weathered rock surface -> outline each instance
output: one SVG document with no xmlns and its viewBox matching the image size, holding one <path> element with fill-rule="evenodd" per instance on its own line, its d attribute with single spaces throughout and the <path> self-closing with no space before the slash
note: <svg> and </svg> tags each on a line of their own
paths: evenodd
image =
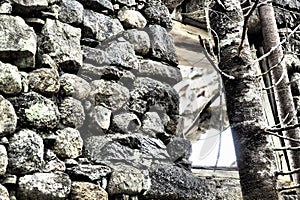
<svg viewBox="0 0 300 200">
<path fill-rule="evenodd" d="M 68 175 L 60 172 L 54 173 L 36 173 L 32 175 L 26 175 L 20 178 L 18 184 L 18 199 L 23 200 L 32 199 L 55 200 L 62 200 L 67 199 L 71 189 L 71 181 Z"/>
<path fill-rule="evenodd" d="M 100 105 L 101 106 L 95 106 L 89 111 L 90 122 L 88 126 L 90 127 L 91 130 L 107 130 L 110 126 L 111 121 L 111 117 L 112 111 L 109 109 L 105 107 Z M 89 126 L 90 124 L 92 126 Z"/>
<path fill-rule="evenodd" d="M 33 28 L 29 27 L 22 18 L 18 17 L 19 16 L 0 15 L 0 22 L 1 20 L 0 27 L 0 57 L 1 61 L 12 63 L 20 68 L 33 68 L 35 65 L 35 57 L 37 46 L 37 38 Z"/>
<path fill-rule="evenodd" d="M 3 200 L 9 200 L 10 198 L 9 197 L 9 193 L 7 189 L 2 185 L 0 183 L 0 199 Z"/>
<path fill-rule="evenodd" d="M 14 134 L 9 140 L 8 151 L 8 172 L 15 174 L 23 174 L 35 172 L 41 170 L 43 163 L 44 146 L 42 138 L 35 132 L 28 129 L 24 129 Z"/>
<path fill-rule="evenodd" d="M 82 164 L 73 167 L 67 168 L 67 171 L 71 178 L 75 180 L 79 180 L 83 178 L 83 179 L 88 180 L 93 182 L 101 180 L 111 174 L 112 170 L 108 167 L 104 165 L 96 165 L 86 164 Z"/>
<path fill-rule="evenodd" d="M 44 160 L 45 160 L 45 164 L 42 171 L 47 173 L 48 172 L 62 171 L 63 173 L 66 169 L 66 167 L 64 162 L 57 158 L 56 154 L 51 150 L 49 149 L 45 149 Z"/>
<path fill-rule="evenodd" d="M 60 77 L 60 82 L 61 88 L 60 93 L 64 96 L 71 96 L 77 99 L 84 99 L 88 97 L 90 93 L 91 89 L 91 88 L 88 82 L 74 74 L 65 73 L 61 76 Z"/>
<path fill-rule="evenodd" d="M 167 83 L 173 86 L 174 85 L 182 80 L 181 74 L 179 69 L 175 67 L 170 66 L 162 63 L 150 60 L 142 60 L 140 63 L 139 71 L 139 75 L 155 79 L 160 81 L 164 83 Z"/>
<path fill-rule="evenodd" d="M 112 65 L 119 66 L 125 68 L 125 69 L 136 70 L 138 69 L 138 64 L 139 64 L 136 56 L 135 55 L 134 46 L 128 42 L 119 38 L 119 41 L 115 41 L 115 40 L 109 43 L 105 49 L 108 55 L 108 59 L 111 66 Z"/>
<path fill-rule="evenodd" d="M 121 167 L 117 170 L 113 171 L 110 177 L 109 183 L 108 186 L 108 192 L 110 195 L 123 194 L 129 194 L 131 195 L 138 194 L 143 190 L 145 181 L 145 177 L 141 171 L 131 167 L 127 167 L 123 166 L 124 167 Z"/>
<path fill-rule="evenodd" d="M 142 169 L 147 169 L 154 163 L 168 162 L 169 156 L 166 150 L 166 146 L 159 140 L 143 135 L 139 134 L 131 135 L 124 135 L 117 134 L 113 135 L 97 136 L 92 136 L 86 139 L 85 144 L 86 149 L 89 151 L 92 160 L 98 163 L 104 163 L 113 168 L 117 168 L 122 165 L 130 165 Z"/>
<path fill-rule="evenodd" d="M 71 97 L 66 97 L 68 98 L 63 99 L 59 106 L 59 110 L 61 114 L 60 120 L 62 124 L 67 126 L 75 128 L 79 128 L 83 125 L 85 118 L 85 114 L 84 109 L 80 101 L 75 99 Z"/>
<path fill-rule="evenodd" d="M 37 69 L 29 73 L 28 79 L 29 83 L 29 87 L 34 91 L 39 92 L 43 94 L 54 94 L 58 92 L 60 88 L 59 75 L 57 71 L 58 70 L 46 68 L 39 68 L 41 69 Z"/>
<path fill-rule="evenodd" d="M 77 24 L 81 24 L 83 20 L 83 11 L 84 9 L 82 4 L 75 0 L 63 0 L 60 7 L 59 14 L 59 20 L 65 23 L 79 25 Z M 85 0 L 84 2 L 86 2 Z"/>
<path fill-rule="evenodd" d="M 83 142 L 83 141 L 78 130 L 69 127 L 67 128 L 62 129 L 56 131 L 57 137 L 54 144 L 53 150 L 56 154 L 58 156 L 64 158 L 76 158 L 82 154 Z"/>
<path fill-rule="evenodd" d="M 192 148 L 191 143 L 188 139 L 176 137 L 175 137 L 171 139 L 167 146 L 167 150 L 173 162 L 182 160 L 187 161 L 191 155 L 192 151 Z"/>
<path fill-rule="evenodd" d="M 6 169 L 8 164 L 8 159 L 7 152 L 5 146 L 1 145 L 0 146 L 0 174 L 1 176 L 5 174 L 6 173 Z M 1 192 L 1 188 L 0 190 Z"/>
<path fill-rule="evenodd" d="M 4 1 L 0 3 L 0 14 L 11 14 L 12 10 L 12 6 L 10 2 L 6 2 Z"/>
<path fill-rule="evenodd" d="M 141 199 L 168 199 L 177 200 L 182 199 L 186 200 L 203 199 L 210 199 L 211 197 L 208 192 L 208 187 L 206 186 L 204 181 L 197 178 L 190 172 L 178 167 L 170 165 L 158 165 L 152 167 L 149 172 L 150 177 L 152 181 L 151 188 L 147 192 Z"/>
<path fill-rule="evenodd" d="M 172 21 L 168 8 L 160 1 L 147 1 L 147 3 L 144 9 L 143 10 L 143 14 L 147 19 L 149 24 L 157 24 L 162 26 L 168 29 L 172 29 L 173 23 L 172 25 Z"/>
<path fill-rule="evenodd" d="M 104 105 L 108 108 L 112 109 L 113 111 L 116 110 L 120 109 L 129 99 L 129 90 L 125 87 L 117 83 L 115 83 L 111 81 L 100 80 L 96 80 L 91 82 L 91 91 L 89 99 L 90 99 L 93 104 L 93 105 L 97 106 L 98 105 Z"/>
<path fill-rule="evenodd" d="M 122 36 L 132 44 L 133 44 L 134 48 L 136 54 L 144 56 L 147 55 L 150 49 L 150 38 L 147 32 L 142 30 L 132 29 L 124 32 L 123 32 Z"/>
<path fill-rule="evenodd" d="M 99 41 L 103 41 L 123 31 L 124 30 L 119 20 L 111 18 L 105 15 L 89 10 L 84 10 L 84 15 L 83 24 L 84 26 L 82 34 L 83 36 L 84 37 L 97 39 Z"/>
<path fill-rule="evenodd" d="M 4 137 L 3 136 L 12 134 L 16 130 L 17 122 L 17 116 L 13 107 L 11 103 L 2 96 L 0 94 L 0 114 L 1 112 L 0 119 L 0 137 Z"/>
<path fill-rule="evenodd" d="M 98 47 L 97 48 L 93 48 L 86 46 L 82 46 L 83 56 L 85 65 L 86 63 L 90 64 L 96 67 L 103 66 L 101 65 L 109 64 L 109 62 L 107 52 L 106 52 Z"/>
<path fill-rule="evenodd" d="M 21 75 L 20 74 L 17 67 L 13 65 L 6 63 L 2 63 L 0 60 L 0 92 L 2 92 L 6 94 L 18 94 L 22 89 Z"/>
<path fill-rule="evenodd" d="M 114 115 L 112 119 L 112 125 L 111 130 L 121 133 L 131 133 L 139 130 L 141 126 L 141 123 L 139 119 L 135 114 L 131 113 L 122 113 L 120 114 Z"/>
<path fill-rule="evenodd" d="M 42 30 L 42 36 L 39 40 L 39 54 L 47 54 L 51 56 L 51 57 L 64 71 L 69 72 L 69 71 L 73 72 L 77 72 L 82 65 L 82 59 L 83 59 L 81 51 L 80 41 L 81 35 L 81 31 L 79 28 L 75 28 L 69 25 L 56 20 L 47 19 L 45 24 Z"/>
<path fill-rule="evenodd" d="M 170 117 L 170 121 L 167 123 L 166 130 L 175 135 L 177 127 L 176 128 L 178 118 L 179 110 L 179 97 L 176 91 L 172 87 L 167 84 L 164 84 L 158 81 L 151 79 L 152 78 L 138 77 L 134 84 L 134 90 L 130 94 L 131 97 L 129 102 L 127 103 L 128 109 L 137 114 L 142 116 L 145 112 L 152 111 L 159 111 L 161 116 L 164 113 Z"/>
<path fill-rule="evenodd" d="M 121 22 L 125 28 L 140 28 L 140 29 L 145 27 L 147 23 L 147 21 L 144 17 L 139 11 L 133 10 L 129 10 L 123 9 L 125 10 L 120 10 L 118 13 L 118 17 Z"/>
<path fill-rule="evenodd" d="M 154 59 L 156 59 L 170 63 L 173 66 L 177 66 L 178 62 L 174 44 L 171 35 L 169 35 L 165 28 L 162 27 L 158 25 L 150 25 L 148 31 L 147 31 L 150 37 L 151 47 L 151 54 Z"/>
<path fill-rule="evenodd" d="M 39 129 L 51 129 L 57 126 L 59 121 L 59 116 L 60 114 L 57 107 L 54 102 L 39 94 L 35 92 L 30 92 L 28 93 L 23 93 L 17 97 L 13 97 L 8 99 L 14 107 L 17 115 L 19 117 L 18 124 L 23 127 L 31 127 Z"/>
<path fill-rule="evenodd" d="M 70 195 L 72 200 L 84 200 L 82 199 L 91 200 L 108 200 L 108 195 L 106 191 L 98 185 L 92 183 L 86 182 L 72 182 L 71 195 Z"/>
<path fill-rule="evenodd" d="M 113 6 L 110 0 L 77 0 L 82 3 L 86 9 L 88 9 L 92 10 L 96 12 L 100 12 L 104 10 L 109 10 L 107 11 L 112 12 L 114 11 Z"/>
<path fill-rule="evenodd" d="M 130 7 L 133 6 L 137 4 L 135 0 L 116 0 L 116 4 L 117 3 Z"/>
<path fill-rule="evenodd" d="M 156 135 L 160 133 L 165 133 L 164 126 L 160 117 L 157 112 L 147 112 L 146 114 L 145 112 L 142 122 L 142 128 L 143 132 L 152 137 L 156 138 Z"/>
</svg>

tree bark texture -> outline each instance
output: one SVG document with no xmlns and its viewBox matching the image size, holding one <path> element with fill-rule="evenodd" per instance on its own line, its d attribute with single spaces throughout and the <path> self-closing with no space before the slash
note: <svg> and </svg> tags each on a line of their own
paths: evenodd
<svg viewBox="0 0 300 200">
<path fill-rule="evenodd" d="M 268 56 L 268 60 L 269 68 L 277 65 L 277 67 L 270 71 L 273 84 L 278 83 L 274 89 L 274 94 L 280 121 L 282 125 L 286 125 L 287 121 L 291 123 L 289 125 L 297 124 L 298 122 L 294 105 L 288 77 L 288 75 L 285 63 L 282 59 L 284 55 L 281 46 L 280 46 Z M 259 15 L 261 23 L 264 43 L 264 49 L 265 53 L 269 52 L 271 48 L 277 46 L 280 42 L 280 38 L 279 36 L 273 7 L 271 3 L 264 3 L 259 8 Z M 291 166 L 291 170 L 295 169 L 300 168 L 300 151 L 288 151 L 289 162 Z M 284 136 L 300 140 L 300 128 L 296 128 L 291 130 L 285 131 L 283 132 Z M 300 179 L 300 173 L 296 173 L 292 176 L 295 184 L 299 183 Z M 286 140 L 285 145 L 293 147 L 299 146 L 299 143 L 294 142 Z M 300 194 L 298 190 L 298 197 L 300 200 Z"/>
<path fill-rule="evenodd" d="M 213 3 L 210 15 L 211 28 L 218 34 L 221 55 L 220 56 L 219 68 L 225 73 L 235 77 L 235 79 L 230 79 L 225 76 L 222 76 L 225 90 L 227 109 L 229 120 L 231 126 L 239 170 L 240 180 L 244 200 L 274 200 L 278 199 L 278 194 L 276 190 L 276 179 L 274 175 L 275 165 L 274 155 L 267 137 L 264 131 L 266 124 L 266 119 L 263 114 L 262 99 L 258 81 L 255 77 L 255 69 L 251 65 L 252 59 L 247 37 L 244 46 L 239 56 L 238 50 L 241 40 L 244 21 L 242 12 L 239 0 L 223 0 L 224 7 L 216 3 Z"/>
</svg>

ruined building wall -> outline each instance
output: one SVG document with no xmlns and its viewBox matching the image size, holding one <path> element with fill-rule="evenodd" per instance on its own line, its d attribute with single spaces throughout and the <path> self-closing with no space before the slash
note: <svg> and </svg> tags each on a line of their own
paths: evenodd
<svg viewBox="0 0 300 200">
<path fill-rule="evenodd" d="M 133 199 L 212 199 L 208 186 L 204 185 L 204 180 L 197 179 L 189 170 L 190 142 L 178 136 L 179 110 L 179 98 L 172 86 L 181 80 L 178 64 L 172 39 L 168 32 L 172 27 L 171 19 L 168 10 L 160 1 L 140 0 L 29 0 L 0 0 L 0 7 L 0 199 L 9 199 Z"/>
</svg>

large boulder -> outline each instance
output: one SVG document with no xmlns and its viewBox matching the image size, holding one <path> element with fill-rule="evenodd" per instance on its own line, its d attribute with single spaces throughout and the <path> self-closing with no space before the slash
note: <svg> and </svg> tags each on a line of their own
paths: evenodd
<svg viewBox="0 0 300 200">
<path fill-rule="evenodd" d="M 61 114 L 61 116 L 60 120 L 63 125 L 75 128 L 79 128 L 82 126 L 85 119 L 85 114 L 84 109 L 80 101 L 75 99 L 71 97 L 66 97 L 68 98 L 63 99 L 61 103 L 59 105 L 59 110 Z"/>
<path fill-rule="evenodd" d="M 9 139 L 8 152 L 8 159 L 9 157 L 8 168 L 9 172 L 15 174 L 25 174 L 35 172 L 41 170 L 43 163 L 44 146 L 42 138 L 35 132 L 27 129 L 24 129 L 16 133 Z"/>
<path fill-rule="evenodd" d="M 16 129 L 17 123 L 17 116 L 13 107 L 11 103 L 2 96 L 0 94 L 0 114 L 1 112 L 0 119 L 0 137 L 13 134 Z"/>
<path fill-rule="evenodd" d="M 55 200 L 66 200 L 71 190 L 71 181 L 68 175 L 64 173 L 60 172 L 55 173 L 37 173 L 30 175 L 26 175 L 20 178 L 18 184 L 18 199 L 23 200 L 32 199 Z"/>
<path fill-rule="evenodd" d="M 81 30 L 65 23 L 59 22 L 61 21 L 55 20 L 47 19 L 45 24 L 42 30 L 42 35 L 39 41 L 39 54 L 46 54 L 50 55 L 53 60 L 66 72 L 77 72 L 82 65 L 82 60 L 83 60 L 80 43 L 81 35 Z"/>
<path fill-rule="evenodd" d="M 23 19 L 17 16 L 4 15 L 0 15 L 0 57 L 1 61 L 12 63 L 20 68 L 35 68 L 35 57 L 37 46 L 37 37 L 33 29 L 27 25 Z"/>
</svg>

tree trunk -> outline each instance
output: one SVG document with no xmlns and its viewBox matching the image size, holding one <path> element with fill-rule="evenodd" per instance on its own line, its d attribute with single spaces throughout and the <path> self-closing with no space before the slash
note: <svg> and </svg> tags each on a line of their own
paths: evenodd
<svg viewBox="0 0 300 200">
<path fill-rule="evenodd" d="M 282 60 L 283 56 L 281 45 L 268 56 L 268 60 L 269 68 L 277 65 L 277 67 L 270 71 L 273 84 L 280 82 L 274 87 L 274 92 L 279 118 L 281 125 L 286 125 L 285 122 L 289 122 L 289 125 L 293 125 L 298 123 L 294 106 L 292 94 L 290 89 L 288 76 L 285 64 Z M 262 30 L 264 42 L 264 49 L 266 53 L 270 51 L 272 47 L 277 46 L 280 42 L 274 11 L 273 7 L 271 3 L 266 3 L 259 7 L 259 12 Z M 289 151 L 288 153 L 289 161 L 291 166 L 291 170 L 295 169 L 300 168 L 300 151 Z M 299 134 L 300 128 L 296 128 L 291 130 L 285 131 L 282 133 L 287 137 L 293 138 L 299 140 L 300 138 Z M 295 184 L 299 184 L 300 178 L 300 173 L 296 173 L 292 176 Z M 299 146 L 299 143 L 293 142 L 287 140 L 285 145 L 294 147 Z M 300 200 L 300 194 L 298 190 L 298 197 Z M 280 78 L 282 80 L 279 82 Z"/>
<path fill-rule="evenodd" d="M 224 73 L 235 77 L 235 79 L 230 79 L 223 75 L 222 77 L 224 85 L 226 98 L 227 110 L 233 136 L 239 171 L 241 186 L 244 200 L 274 200 L 278 199 L 278 194 L 276 190 L 276 179 L 273 173 L 275 164 L 274 155 L 267 137 L 264 133 L 264 129 L 266 125 L 266 120 L 263 111 L 261 93 L 259 89 L 258 82 L 254 77 L 255 71 L 251 65 L 252 59 L 248 43 L 248 38 L 245 39 L 244 47 L 238 56 L 238 49 L 241 41 L 243 25 L 243 15 L 239 0 L 223 0 L 224 7 L 217 3 L 213 3 L 210 15 L 211 28 L 218 33 L 220 50 L 221 53 L 219 67 Z"/>
</svg>

